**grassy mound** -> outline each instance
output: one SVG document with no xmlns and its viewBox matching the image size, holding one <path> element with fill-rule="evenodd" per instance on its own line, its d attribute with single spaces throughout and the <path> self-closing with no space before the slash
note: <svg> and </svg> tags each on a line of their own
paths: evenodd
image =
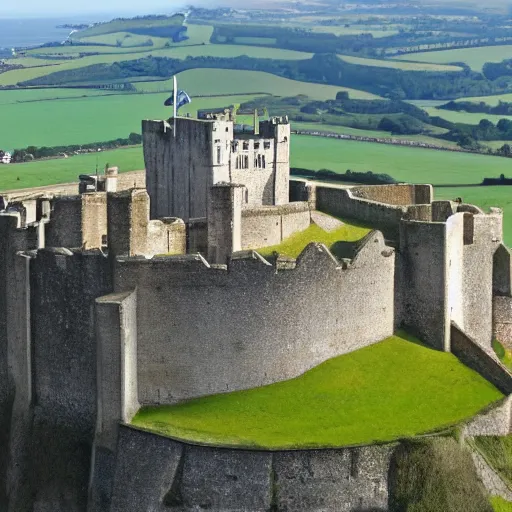
<svg viewBox="0 0 512 512">
<path fill-rule="evenodd" d="M 307 245 L 312 242 L 316 242 L 323 243 L 335 253 L 336 253 L 334 245 L 340 241 L 346 241 L 350 242 L 359 240 L 369 233 L 370 229 L 353 222 L 348 223 L 344 221 L 344 225 L 332 231 L 328 232 L 324 230 L 315 224 L 310 225 L 306 230 L 299 232 L 284 240 L 280 245 L 270 246 L 257 250 L 263 256 L 271 256 L 275 251 L 281 255 L 296 258 L 297 258 Z"/>
<path fill-rule="evenodd" d="M 460 363 L 453 355 L 426 348 L 402 333 L 377 344 L 327 361 L 297 378 L 259 388 L 217 395 L 193 400 L 174 406 L 149 407 L 141 409 L 133 420 L 133 425 L 178 438 L 209 444 L 257 447 L 272 449 L 300 447 L 341 446 L 387 441 L 412 436 L 455 424 L 474 415 L 484 407 L 502 397 L 501 393 L 480 376 Z"/>
<path fill-rule="evenodd" d="M 434 438 L 425 440 L 401 443 L 394 454 L 390 474 L 390 512 L 492 512 L 492 508 L 488 500 L 484 489 L 478 478 L 470 453 L 462 449 L 453 438 Z"/>
</svg>

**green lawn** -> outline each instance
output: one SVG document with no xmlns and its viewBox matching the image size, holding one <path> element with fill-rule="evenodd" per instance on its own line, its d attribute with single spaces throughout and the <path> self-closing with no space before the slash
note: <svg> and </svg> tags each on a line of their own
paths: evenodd
<svg viewBox="0 0 512 512">
<path fill-rule="evenodd" d="M 433 71 L 456 72 L 462 71 L 461 67 L 442 64 L 433 64 L 422 62 L 404 62 L 393 60 L 388 60 L 364 58 L 342 55 L 338 55 L 339 58 L 349 63 L 366 66 L 385 67 L 410 71 Z"/>
<path fill-rule="evenodd" d="M 476 71 L 481 71 L 485 62 L 500 62 L 505 59 L 510 59 L 512 55 L 512 45 L 504 45 L 502 46 L 497 46 L 479 47 L 459 49 L 421 52 L 403 55 L 395 58 L 397 60 L 406 60 L 420 62 L 447 64 L 458 62 L 463 62 Z"/>
<path fill-rule="evenodd" d="M 100 171 L 107 164 L 118 166 L 121 172 L 145 169 L 141 146 L 105 152 L 75 156 L 65 159 L 41 160 L 22 164 L 0 165 L 0 190 L 5 191 L 12 189 L 17 189 L 71 182 L 77 182 L 79 174 L 86 173 L 91 174 L 95 172 L 97 161 Z"/>
<path fill-rule="evenodd" d="M 145 43 L 148 39 L 152 39 L 154 49 L 162 47 L 170 40 L 166 38 L 150 36 L 146 35 L 132 34 L 128 32 L 117 32 L 106 34 L 81 38 L 80 41 L 88 43 L 102 44 L 115 45 L 113 46 L 119 45 L 123 47 L 136 47 Z M 66 47 L 68 48 L 72 48 L 76 45 Z M 88 51 L 83 49 L 80 51 Z"/>
<path fill-rule="evenodd" d="M 52 101 L 46 101 L 1 105 L 0 142 L 2 149 L 10 150 L 31 145 L 40 146 L 49 146 L 73 144 L 82 144 L 112 140 L 120 137 L 125 138 L 132 132 L 141 133 L 141 119 L 166 119 L 172 115 L 172 110 L 162 104 L 170 92 L 157 94 L 120 94 L 71 98 Z M 181 109 L 179 114 L 191 113 L 195 115 L 197 109 L 219 107 L 251 100 L 254 96 L 246 96 L 199 98 L 193 98 L 192 103 Z M 0 105 L 4 92 L 8 95 L 16 91 L 0 91 Z M 61 90 L 54 89 L 48 94 L 59 95 Z"/>
<path fill-rule="evenodd" d="M 179 86 L 184 89 L 191 95 L 235 94 L 260 92 L 267 93 L 277 96 L 295 96 L 301 94 L 320 100 L 334 99 L 338 91 L 348 91 L 351 99 L 378 99 L 378 96 L 363 91 L 342 87 L 310 83 L 288 79 L 264 72 L 256 71 L 213 69 L 212 68 L 187 70 L 178 75 Z M 172 80 L 161 81 L 139 82 L 134 84 L 137 90 L 151 92 L 172 90 Z"/>
<path fill-rule="evenodd" d="M 490 500 L 494 510 L 494 512 L 512 512 L 512 502 L 507 501 L 502 498 L 498 496 L 493 496 Z"/>
<path fill-rule="evenodd" d="M 451 426 L 467 419 L 503 396 L 491 384 L 462 364 L 452 355 L 424 347 L 405 334 L 399 334 L 374 345 L 327 361 L 297 378 L 259 388 L 196 399 L 174 406 L 148 407 L 140 410 L 131 424 L 166 435 L 200 443 L 257 447 L 273 449 L 341 446 L 391 441 Z"/>
<path fill-rule="evenodd" d="M 353 223 L 344 221 L 344 225 L 330 232 L 325 231 L 314 223 L 303 231 L 295 234 L 288 238 L 278 245 L 265 247 L 257 250 L 263 256 L 270 256 L 275 252 L 287 257 L 297 258 L 308 244 L 312 242 L 317 242 L 322 243 L 332 250 L 336 255 L 336 242 L 343 241 L 351 242 L 361 240 L 371 229 Z"/>
<path fill-rule="evenodd" d="M 507 102 L 512 102 L 512 92 L 507 94 L 495 95 L 487 96 L 473 97 L 469 97 L 461 98 L 455 101 L 463 101 L 480 102 L 484 102 L 488 104 L 493 106 L 498 105 L 500 101 Z"/>
<path fill-rule="evenodd" d="M 458 123 L 472 124 L 475 125 L 479 123 L 481 119 L 487 119 L 495 124 L 501 119 L 505 118 L 511 120 L 512 120 L 512 116 L 496 115 L 481 113 L 470 113 L 440 109 L 433 107 L 427 107 L 423 109 L 431 116 L 438 116 L 451 122 Z"/>
<path fill-rule="evenodd" d="M 0 85 L 14 85 L 20 82 L 43 76 L 55 71 L 76 69 L 94 64 L 111 64 L 115 62 L 140 59 L 150 55 L 154 57 L 166 57 L 180 59 L 184 59 L 188 57 L 236 57 L 245 55 L 249 57 L 291 60 L 310 59 L 313 54 L 290 50 L 252 46 L 220 44 L 216 45 L 206 45 L 192 46 L 178 46 L 169 48 L 151 49 L 140 52 L 106 54 L 84 57 L 79 59 L 65 60 L 54 66 L 48 67 L 36 67 L 13 70 L 0 74 Z M 23 59 L 19 59 L 21 65 Z"/>
</svg>

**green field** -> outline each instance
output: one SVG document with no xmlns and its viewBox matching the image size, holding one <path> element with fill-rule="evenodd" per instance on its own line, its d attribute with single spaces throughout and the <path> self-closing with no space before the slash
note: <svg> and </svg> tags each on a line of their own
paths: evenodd
<svg viewBox="0 0 512 512">
<path fill-rule="evenodd" d="M 351 99 L 377 99 L 378 96 L 362 91 L 342 87 L 302 82 L 288 79 L 264 72 L 256 71 L 231 70 L 203 68 L 184 71 L 178 75 L 179 86 L 184 89 L 191 95 L 237 94 L 260 92 L 267 93 L 277 96 L 293 96 L 304 94 L 319 100 L 334 99 L 338 91 L 348 91 Z M 172 80 L 159 81 L 139 82 L 134 83 L 136 90 L 150 92 L 172 90 Z"/>
<path fill-rule="evenodd" d="M 86 98 L 92 96 L 99 96 L 112 95 L 114 91 L 89 89 L 53 88 L 45 89 L 24 89 L 0 90 L 0 105 L 14 104 L 21 103 L 44 101 L 50 101 L 59 99 L 80 98 Z M 2 119 L 5 114 L 2 108 Z M 0 126 L 0 132 L 3 130 Z"/>
<path fill-rule="evenodd" d="M 309 59 L 313 54 L 302 52 L 264 47 L 220 44 L 216 45 L 181 46 L 159 49 L 143 52 L 138 52 L 118 54 L 109 54 L 89 56 L 78 59 L 66 60 L 50 68 L 42 67 L 37 67 L 13 70 L 0 74 L 0 85 L 14 85 L 20 82 L 47 75 L 51 72 L 76 69 L 95 64 L 110 64 L 121 61 L 135 60 L 150 55 L 154 57 L 166 57 L 180 59 L 184 59 L 188 57 L 224 57 L 229 58 L 245 55 L 249 57 L 291 60 Z M 23 60 L 19 58 L 21 65 Z"/>
<path fill-rule="evenodd" d="M 311 123 L 291 121 L 292 129 L 329 132 L 356 136 L 361 137 L 371 137 L 387 139 L 404 140 L 416 141 L 436 145 L 442 147 L 452 148 L 457 147 L 455 142 L 436 138 L 426 135 L 402 135 L 398 136 L 387 132 L 376 130 L 364 130 L 342 126 L 309 122 Z"/>
<path fill-rule="evenodd" d="M 481 71 L 485 62 L 501 62 L 502 60 L 512 58 L 512 45 L 505 45 L 501 46 L 496 46 L 480 47 L 435 51 L 431 51 L 408 54 L 393 58 L 397 60 L 403 60 L 443 64 L 448 64 L 458 62 L 463 62 L 476 71 Z"/>
<path fill-rule="evenodd" d="M 445 65 L 439 64 L 434 64 L 419 62 L 401 62 L 393 60 L 388 60 L 364 58 L 342 55 L 338 55 L 339 58 L 349 63 L 366 66 L 385 67 L 410 71 L 429 71 L 460 72 L 463 68 L 456 66 Z"/>
<path fill-rule="evenodd" d="M 118 166 L 121 172 L 145 169 L 141 146 L 104 152 L 99 152 L 59 159 L 43 160 L 22 164 L 0 165 L 0 190 L 4 191 L 16 189 L 36 187 L 53 184 L 77 182 L 79 174 L 94 174 L 97 163 L 100 170 L 107 164 Z"/>
<path fill-rule="evenodd" d="M 467 184 L 480 183 L 485 176 L 510 175 L 511 164 L 509 159 L 499 157 L 458 152 L 451 152 L 364 142 L 331 139 L 309 136 L 292 136 L 291 153 L 292 166 L 314 169 L 325 168 L 344 173 L 347 169 L 354 171 L 372 171 L 376 173 L 386 173 L 398 180 L 416 183 L 451 184 Z"/>
<path fill-rule="evenodd" d="M 118 32 L 130 31 L 130 29 L 145 27 L 161 27 L 182 25 L 185 17 L 180 14 L 162 19 L 148 18 L 117 19 L 106 23 L 99 24 L 81 31 L 76 34 L 76 37 L 87 37 Z"/>
<path fill-rule="evenodd" d="M 0 141 L 5 151 L 30 146 L 50 146 L 99 142 L 127 137 L 131 132 L 141 133 L 141 119 L 168 119 L 172 114 L 172 109 L 164 107 L 163 103 L 170 93 L 158 94 L 120 94 L 108 96 L 97 96 L 25 103 L 1 105 Z M 199 98 L 180 110 L 180 114 L 195 113 L 197 109 L 219 107 L 251 100 L 254 96 Z"/>
<path fill-rule="evenodd" d="M 483 102 L 489 104 L 487 105 L 496 106 L 500 101 L 505 102 L 512 102 L 512 92 L 507 94 L 495 95 L 489 96 L 473 97 L 469 97 L 461 98 L 455 101 L 465 101 L 478 102 L 476 103 Z"/>
<path fill-rule="evenodd" d="M 397 34 L 399 30 L 385 30 L 381 27 L 377 28 L 369 27 L 365 25 L 351 25 L 350 27 L 338 26 L 326 26 L 321 25 L 312 27 L 312 32 L 328 33 L 332 33 L 338 36 L 351 35 L 356 35 L 365 33 L 371 33 L 374 38 L 388 37 Z M 309 25 L 305 25 L 303 26 L 309 27 Z"/>
<path fill-rule="evenodd" d="M 128 32 L 116 32 L 107 34 L 80 38 L 76 45 L 68 46 L 71 48 L 78 46 L 80 42 L 100 44 L 106 44 L 115 46 L 118 45 L 122 47 L 135 47 L 143 45 L 149 38 L 153 43 L 153 48 L 161 48 L 170 40 L 165 38 L 144 35 L 132 34 Z M 85 46 L 83 51 L 87 51 Z"/>
<path fill-rule="evenodd" d="M 479 123 L 481 119 L 487 119 L 495 124 L 501 119 L 505 118 L 511 120 L 512 120 L 512 116 L 496 115 L 481 113 L 469 113 L 465 112 L 440 109 L 433 107 L 424 107 L 424 110 L 431 116 L 439 116 L 451 122 L 458 123 L 472 124 L 474 125 Z"/>
<path fill-rule="evenodd" d="M 131 424 L 167 435 L 200 443 L 257 447 L 270 449 L 341 446 L 389 441 L 412 436 L 453 425 L 469 418 L 486 406 L 502 397 L 501 393 L 480 376 L 462 364 L 453 355 L 423 347 L 406 334 L 391 337 L 378 344 L 329 360 L 297 378 L 259 388 L 217 395 L 189 401 L 179 405 L 143 408 L 135 417 Z"/>
</svg>

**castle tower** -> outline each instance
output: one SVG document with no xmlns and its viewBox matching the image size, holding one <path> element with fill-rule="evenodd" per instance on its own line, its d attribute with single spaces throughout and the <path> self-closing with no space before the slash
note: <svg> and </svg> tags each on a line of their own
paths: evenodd
<svg viewBox="0 0 512 512">
<path fill-rule="evenodd" d="M 289 154 L 290 126 L 287 118 L 274 118 L 260 123 L 259 134 L 251 133 L 235 134 L 233 122 L 229 116 L 222 114 L 206 119 L 176 118 L 176 133 L 172 133 L 174 121 L 143 121 L 143 139 L 147 190 L 151 200 L 151 218 L 168 217 L 179 217 L 187 221 L 192 218 L 207 218 L 211 187 L 220 183 L 245 185 L 243 208 L 286 204 L 289 200 Z"/>
</svg>

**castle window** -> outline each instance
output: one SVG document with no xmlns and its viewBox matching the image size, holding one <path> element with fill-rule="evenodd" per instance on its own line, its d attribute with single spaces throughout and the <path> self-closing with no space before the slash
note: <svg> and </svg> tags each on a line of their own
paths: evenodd
<svg viewBox="0 0 512 512">
<path fill-rule="evenodd" d="M 246 188 L 245 193 L 245 202 L 248 203 L 248 191 Z"/>
<path fill-rule="evenodd" d="M 214 143 L 215 142 L 216 143 L 220 143 L 221 142 L 220 139 L 215 139 Z"/>
<path fill-rule="evenodd" d="M 229 132 L 229 127 L 226 127 L 225 131 L 228 132 Z"/>
<path fill-rule="evenodd" d="M 270 141 L 265 141 L 264 144 L 264 149 L 270 149 Z"/>
<path fill-rule="evenodd" d="M 262 165 L 261 155 L 258 155 L 257 160 L 257 165 L 259 169 L 260 167 L 261 169 Z"/>
<path fill-rule="evenodd" d="M 220 164 L 221 162 L 221 148 L 219 147 L 217 147 L 217 164 Z"/>
<path fill-rule="evenodd" d="M 259 149 L 260 145 L 260 144 L 259 142 L 255 142 L 254 144 L 254 148 L 255 150 Z"/>
<path fill-rule="evenodd" d="M 249 157 L 246 155 L 244 158 L 244 166 L 246 169 L 249 168 Z"/>
<path fill-rule="evenodd" d="M 249 150 L 249 142 L 245 141 L 244 143 L 243 141 L 243 150 Z"/>
<path fill-rule="evenodd" d="M 265 154 L 264 156 L 263 154 L 262 159 L 262 168 L 266 168 Z"/>
</svg>

